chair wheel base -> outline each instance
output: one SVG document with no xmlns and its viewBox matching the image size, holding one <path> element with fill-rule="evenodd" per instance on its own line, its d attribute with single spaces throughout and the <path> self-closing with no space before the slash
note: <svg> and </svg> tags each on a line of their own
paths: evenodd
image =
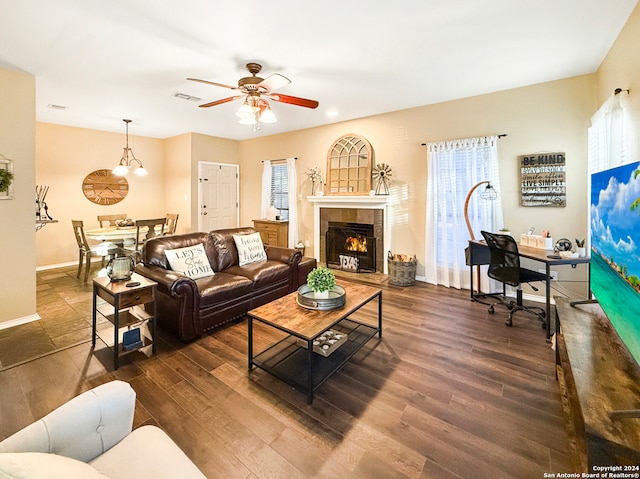
<svg viewBox="0 0 640 479">
<path fill-rule="evenodd" d="M 495 313 L 495 309 L 493 305 L 489 307 L 488 312 L 489 314 L 493 314 Z"/>
<path fill-rule="evenodd" d="M 512 320 L 510 319 L 508 319 L 505 323 L 506 326 L 511 327 L 513 326 Z"/>
</svg>

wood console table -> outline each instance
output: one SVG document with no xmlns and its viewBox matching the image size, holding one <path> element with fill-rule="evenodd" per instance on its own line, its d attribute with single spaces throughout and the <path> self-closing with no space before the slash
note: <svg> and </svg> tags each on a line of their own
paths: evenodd
<svg viewBox="0 0 640 479">
<path fill-rule="evenodd" d="M 571 415 L 576 431 L 578 449 L 585 472 L 594 472 L 593 467 L 620 465 L 640 466 L 640 417 L 625 417 L 625 412 L 640 409 L 640 368 L 623 344 L 617 333 L 598 304 L 581 304 L 573 307 L 566 298 L 554 297 L 556 304 L 556 320 L 561 327 L 557 347 L 557 360 L 561 366 L 567 388 Z M 629 469 L 629 473 L 634 474 L 640 471 Z"/>
<path fill-rule="evenodd" d="M 273 246 L 288 247 L 288 221 L 275 221 L 263 219 L 253 219 L 254 227 L 260 234 L 263 243 Z"/>
</svg>

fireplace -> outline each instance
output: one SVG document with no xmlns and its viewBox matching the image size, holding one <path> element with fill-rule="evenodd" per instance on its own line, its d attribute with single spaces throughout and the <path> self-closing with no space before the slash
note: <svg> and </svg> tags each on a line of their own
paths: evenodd
<svg viewBox="0 0 640 479">
<path fill-rule="evenodd" d="M 374 231 L 372 236 L 376 238 L 375 264 L 376 272 L 387 273 L 387 263 L 384 252 L 391 249 L 391 236 L 389 228 L 391 223 L 388 207 L 389 195 L 356 195 L 350 196 L 328 195 L 306 197 L 314 206 L 313 227 L 313 254 L 320 264 L 326 264 L 326 234 L 328 230 L 329 222 L 362 223 L 374 225 Z"/>
<path fill-rule="evenodd" d="M 326 250 L 325 255 L 328 267 L 359 272 L 376 272 L 376 238 L 374 234 L 374 224 L 329 221 L 325 240 Z"/>
</svg>

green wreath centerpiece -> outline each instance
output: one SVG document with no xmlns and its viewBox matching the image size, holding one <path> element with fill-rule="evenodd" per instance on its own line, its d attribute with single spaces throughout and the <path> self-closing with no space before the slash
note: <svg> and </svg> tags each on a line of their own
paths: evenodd
<svg viewBox="0 0 640 479">
<path fill-rule="evenodd" d="M 0 192 L 7 192 L 13 180 L 14 176 L 15 175 L 7 170 L 1 169 L 0 170 Z"/>
</svg>

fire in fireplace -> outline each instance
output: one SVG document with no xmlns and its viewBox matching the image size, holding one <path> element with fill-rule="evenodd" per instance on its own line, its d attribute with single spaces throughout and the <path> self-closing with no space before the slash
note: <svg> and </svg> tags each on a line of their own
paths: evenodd
<svg viewBox="0 0 640 479">
<path fill-rule="evenodd" d="M 356 235 L 347 237 L 345 242 L 346 250 L 354 252 L 367 252 L 367 238 L 356 234 Z"/>
<path fill-rule="evenodd" d="M 329 222 L 326 237 L 326 251 L 327 267 L 351 270 L 358 272 L 376 272 L 376 239 L 374 235 L 374 225 L 370 224 L 343 222 Z"/>
</svg>

